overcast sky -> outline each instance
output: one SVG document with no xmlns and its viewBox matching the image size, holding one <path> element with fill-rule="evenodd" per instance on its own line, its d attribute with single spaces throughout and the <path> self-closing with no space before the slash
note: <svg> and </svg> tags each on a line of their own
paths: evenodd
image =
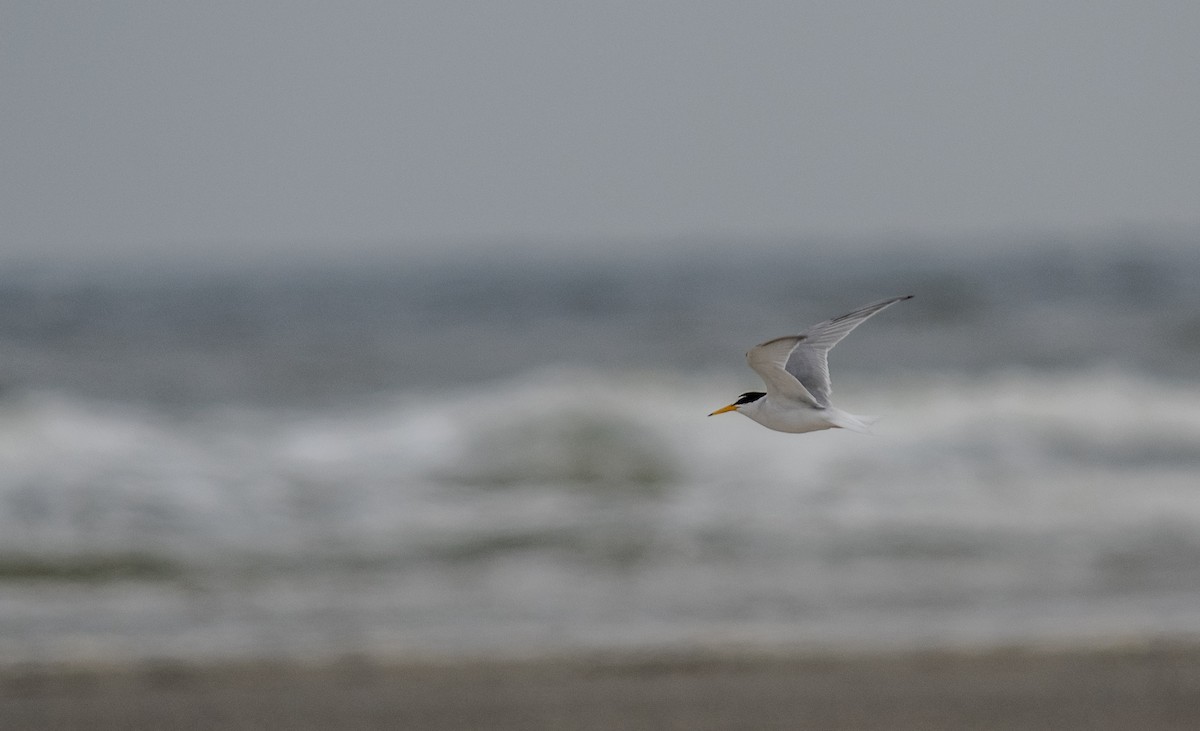
<svg viewBox="0 0 1200 731">
<path fill-rule="evenodd" d="M 481 247 L 524 241 L 562 247 L 713 237 L 940 237 L 1036 230 L 1090 232 L 1142 226 L 1193 229 L 1200 223 L 1200 3 L 1192 2 L 685 2 L 310 2 L 3 2 L 0 16 L 0 258 L 208 251 L 213 255 L 368 247 L 415 251 L 450 242 Z"/>
</svg>

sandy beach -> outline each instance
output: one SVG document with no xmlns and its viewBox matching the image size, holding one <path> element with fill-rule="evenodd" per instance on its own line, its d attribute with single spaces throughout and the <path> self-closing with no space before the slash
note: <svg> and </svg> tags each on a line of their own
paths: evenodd
<svg viewBox="0 0 1200 731">
<path fill-rule="evenodd" d="M 0 670 L 0 727 L 7 729 L 628 729 L 1055 729 L 1200 729 L 1200 645 L 1155 645 L 1105 649 L 1002 649 L 842 655 L 709 652 L 607 654 L 533 659 L 382 662 L 351 658 L 314 665 L 264 662 L 200 666 L 160 662 L 110 668 L 23 666 Z"/>
</svg>

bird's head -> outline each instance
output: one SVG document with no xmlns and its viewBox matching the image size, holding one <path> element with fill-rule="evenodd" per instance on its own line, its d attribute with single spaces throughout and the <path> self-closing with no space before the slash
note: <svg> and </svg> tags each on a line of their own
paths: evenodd
<svg viewBox="0 0 1200 731">
<path fill-rule="evenodd" d="M 739 411 L 751 404 L 757 405 L 760 400 L 766 395 L 764 392 L 752 391 L 741 394 L 736 401 L 709 414 L 709 416 L 725 413 L 732 411 Z"/>
</svg>

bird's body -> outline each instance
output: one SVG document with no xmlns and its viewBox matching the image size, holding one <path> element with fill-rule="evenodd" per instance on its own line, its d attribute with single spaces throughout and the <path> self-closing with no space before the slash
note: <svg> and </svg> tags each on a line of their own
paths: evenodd
<svg viewBox="0 0 1200 731">
<path fill-rule="evenodd" d="M 749 404 L 739 406 L 736 410 L 771 430 L 789 433 L 803 433 L 838 427 L 844 427 L 864 431 L 874 419 L 870 417 L 856 417 L 833 407 L 814 408 L 804 404 L 790 403 L 784 400 L 767 396 Z"/>
<path fill-rule="evenodd" d="M 735 402 L 715 411 L 711 415 L 736 411 L 773 430 L 791 433 L 801 433 L 832 428 L 842 428 L 866 432 L 875 418 L 856 416 L 833 406 L 830 402 L 831 387 L 827 361 L 827 352 L 862 322 L 892 304 L 913 297 L 909 295 L 879 301 L 862 307 L 847 314 L 815 325 L 802 334 L 772 339 L 752 348 L 747 354 L 747 362 L 762 378 L 768 389 L 764 392 L 753 391 L 742 394 Z"/>
</svg>

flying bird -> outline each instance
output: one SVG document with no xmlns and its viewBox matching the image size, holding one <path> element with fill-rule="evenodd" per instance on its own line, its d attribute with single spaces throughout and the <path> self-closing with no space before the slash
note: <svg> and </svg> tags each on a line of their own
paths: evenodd
<svg viewBox="0 0 1200 731">
<path fill-rule="evenodd" d="M 800 334 L 776 338 L 757 345 L 747 353 L 747 363 L 766 383 L 766 392 L 752 391 L 741 394 L 736 401 L 713 412 L 709 416 L 736 411 L 770 429 L 791 433 L 801 433 L 834 428 L 843 428 L 867 433 L 875 417 L 856 416 L 835 407 L 830 403 L 831 385 L 827 361 L 828 352 L 862 322 L 896 302 L 911 299 L 912 294 L 882 300 L 864 306 L 844 315 L 817 324 Z"/>
</svg>

